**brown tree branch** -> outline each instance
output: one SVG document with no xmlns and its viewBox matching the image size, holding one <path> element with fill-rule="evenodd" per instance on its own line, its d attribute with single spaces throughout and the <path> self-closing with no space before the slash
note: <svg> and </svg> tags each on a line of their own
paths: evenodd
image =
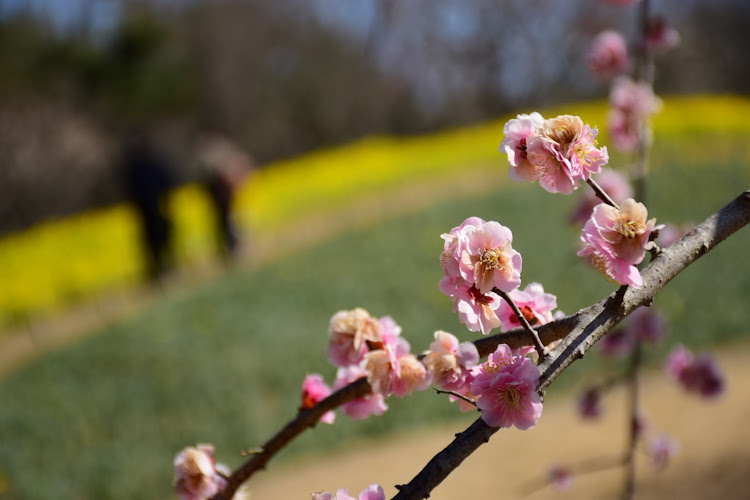
<svg viewBox="0 0 750 500">
<path fill-rule="evenodd" d="M 665 249 L 642 271 L 643 285 L 638 288 L 624 286 L 600 302 L 562 320 L 566 325 L 573 322 L 571 333 L 553 350 L 544 362 L 539 365 L 542 374 L 537 392 L 543 393 L 570 364 L 579 359 L 600 339 L 624 318 L 638 307 L 650 304 L 659 291 L 679 273 L 739 229 L 750 223 L 750 191 L 746 191 L 723 208 L 700 224 L 681 239 Z M 398 486 L 399 492 L 393 500 L 414 500 L 428 498 L 431 491 L 439 484 L 466 458 L 491 437 L 498 429 L 487 426 L 480 417 L 468 429 L 457 435 L 453 442 L 436 455 L 407 485 Z M 483 348 L 490 348 L 485 342 Z M 544 339 L 543 328 L 540 333 Z"/>
</svg>

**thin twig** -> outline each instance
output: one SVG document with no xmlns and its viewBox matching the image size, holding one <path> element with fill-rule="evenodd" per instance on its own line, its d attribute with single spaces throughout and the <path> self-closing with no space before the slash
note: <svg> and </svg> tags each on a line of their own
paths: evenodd
<svg viewBox="0 0 750 500">
<path fill-rule="evenodd" d="M 605 192 L 603 188 L 596 183 L 593 178 L 589 178 L 586 182 L 594 191 L 597 197 L 605 203 L 619 210 L 619 205 Z"/>
<path fill-rule="evenodd" d="M 476 407 L 477 407 L 476 401 L 466 396 L 461 394 L 454 391 L 450 391 L 437 388 L 433 388 L 437 394 L 444 394 L 453 396 L 466 402 Z"/>
<path fill-rule="evenodd" d="M 494 288 L 493 291 L 499 295 L 508 303 L 526 332 L 530 335 L 536 350 L 539 355 L 539 362 L 543 361 L 547 355 L 547 351 L 538 334 L 531 325 L 510 296 L 506 293 L 498 288 Z"/>
</svg>

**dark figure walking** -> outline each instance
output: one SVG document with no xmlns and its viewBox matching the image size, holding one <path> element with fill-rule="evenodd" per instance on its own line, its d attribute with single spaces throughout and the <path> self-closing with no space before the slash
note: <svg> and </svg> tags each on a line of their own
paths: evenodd
<svg viewBox="0 0 750 500">
<path fill-rule="evenodd" d="M 204 182 L 214 209 L 216 219 L 217 241 L 220 254 L 228 260 L 236 256 L 239 244 L 239 234 L 232 216 L 232 205 L 235 192 L 252 168 L 252 159 L 227 139 L 217 136 L 207 136 L 200 139 L 198 146 L 198 158 L 204 171 Z"/>
<path fill-rule="evenodd" d="M 123 152 L 122 167 L 130 197 L 136 208 L 140 220 L 142 243 L 146 265 L 146 276 L 149 281 L 155 282 L 162 278 L 171 265 L 171 238 L 172 228 L 167 206 L 167 194 L 174 184 L 167 162 L 160 156 L 151 142 L 143 132 L 132 134 L 127 140 Z"/>
</svg>

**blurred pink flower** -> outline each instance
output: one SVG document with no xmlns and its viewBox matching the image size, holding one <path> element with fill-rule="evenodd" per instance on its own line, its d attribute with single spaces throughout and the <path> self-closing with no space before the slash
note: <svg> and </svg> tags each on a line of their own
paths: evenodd
<svg viewBox="0 0 750 500">
<path fill-rule="evenodd" d="M 367 418 L 371 415 L 380 415 L 384 413 L 388 407 L 385 403 L 383 395 L 374 392 L 363 397 L 355 399 L 341 405 L 340 410 L 346 415 L 355 420 L 359 420 Z M 367 377 L 367 372 L 362 368 L 356 365 L 345 367 L 340 367 L 337 372 L 337 378 L 333 386 L 334 391 L 338 390 L 361 378 Z"/>
<path fill-rule="evenodd" d="M 597 130 L 584 125 L 579 116 L 562 115 L 552 119 L 545 120 L 535 135 L 528 138 L 527 155 L 529 160 L 535 167 L 540 185 L 549 192 L 569 194 L 578 188 L 578 180 L 587 180 L 591 174 L 600 172 L 602 166 L 608 162 L 607 147 L 596 148 L 596 140 Z"/>
<path fill-rule="evenodd" d="M 321 492 L 313 493 L 311 499 L 312 500 L 385 500 L 385 493 L 381 486 L 377 484 L 371 484 L 358 495 L 357 499 L 350 496 L 348 490 L 344 488 L 338 489 L 335 495 L 328 492 Z"/>
<path fill-rule="evenodd" d="M 713 357 L 706 353 L 695 356 L 683 346 L 677 346 L 670 354 L 666 360 L 665 367 L 667 373 L 687 391 L 706 399 L 711 399 L 719 396 L 725 391 L 725 381 L 724 376 Z"/>
<path fill-rule="evenodd" d="M 508 295 L 518 307 L 530 325 L 535 326 L 542 325 L 552 321 L 553 319 L 552 311 L 557 307 L 556 298 L 554 295 L 544 292 L 543 286 L 539 283 L 529 283 L 522 292 L 518 289 L 511 291 Z M 503 299 L 502 303 L 498 311 L 498 316 L 502 323 L 502 330 L 507 331 L 521 326 L 520 322 L 509 304 Z"/>
<path fill-rule="evenodd" d="M 470 372 L 478 363 L 479 355 L 476 346 L 470 342 L 459 343 L 456 337 L 446 331 L 436 331 L 434 335 L 435 341 L 430 344 L 430 351 L 425 355 L 423 362 L 432 375 L 433 382 L 438 386 L 449 391 L 460 391 L 466 388 L 471 379 Z"/>
<path fill-rule="evenodd" d="M 653 344 L 657 344 L 662 340 L 666 326 L 666 322 L 663 316 L 653 309 L 649 307 L 642 306 L 638 308 L 630 314 L 626 320 L 627 328 L 632 331 L 634 336 L 645 342 Z"/>
<path fill-rule="evenodd" d="M 480 293 L 476 287 L 466 285 L 463 279 L 445 276 L 440 282 L 439 287 L 442 292 L 450 297 L 454 302 L 453 310 L 458 312 L 460 321 L 471 331 L 480 331 L 486 336 L 493 328 L 501 327 L 501 322 L 496 313 L 501 304 L 501 299 L 496 293 L 492 292 L 485 294 Z"/>
<path fill-rule="evenodd" d="M 522 430 L 529 429 L 535 425 L 542 412 L 542 402 L 535 389 L 540 377 L 539 369 L 526 357 L 515 356 L 507 345 L 501 344 L 494 353 L 490 354 L 487 361 L 473 370 L 474 379 L 471 384 L 471 392 L 479 396 L 477 406 L 482 412 L 481 417 L 487 425 L 494 427 L 506 427 L 515 426 Z"/>
<path fill-rule="evenodd" d="M 645 31 L 645 41 L 649 49 L 659 53 L 675 47 L 681 42 L 680 34 L 673 28 L 668 23 L 664 17 L 658 16 L 652 16 L 648 21 Z"/>
<path fill-rule="evenodd" d="M 572 486 L 573 480 L 573 474 L 570 468 L 558 464 L 554 464 L 547 468 L 547 476 L 551 486 L 560 491 L 567 490 Z"/>
<path fill-rule="evenodd" d="M 622 358 L 629 355 L 632 351 L 635 344 L 635 339 L 631 331 L 624 327 L 620 327 L 609 332 L 599 341 L 598 348 L 599 353 L 605 357 L 618 358 Z"/>
<path fill-rule="evenodd" d="M 610 93 L 610 102 L 613 108 L 609 116 L 609 124 L 611 139 L 615 147 L 625 152 L 634 152 L 641 141 L 647 139 L 641 135 L 646 132 L 646 124 L 649 117 L 661 109 L 661 100 L 656 97 L 650 84 L 643 82 L 637 82 L 626 76 L 620 76 L 613 81 Z"/>
<path fill-rule="evenodd" d="M 632 190 L 625 175 L 619 172 L 607 168 L 603 168 L 600 174 L 597 175 L 595 180 L 602 189 L 617 203 L 621 203 L 623 200 L 632 196 Z M 593 189 L 585 189 L 582 194 L 570 218 L 571 223 L 583 224 L 591 217 L 594 207 L 603 202 L 596 195 Z"/>
<path fill-rule="evenodd" d="M 679 451 L 680 447 L 678 442 L 669 436 L 663 434 L 652 437 L 649 441 L 649 456 L 653 465 L 660 469 L 664 469 L 668 466 L 672 459 Z"/>
<path fill-rule="evenodd" d="M 522 259 L 520 254 L 512 248 L 512 232 L 506 227 L 494 221 L 490 221 L 478 226 L 467 226 L 464 232 L 465 244 L 458 243 L 461 250 L 459 261 L 459 268 L 461 276 L 467 284 L 471 282 L 482 294 L 486 294 L 496 287 L 505 292 L 509 292 L 520 285 L 520 276 L 522 265 Z"/>
<path fill-rule="evenodd" d="M 527 153 L 528 141 L 536 132 L 541 126 L 544 120 L 538 112 L 534 112 L 529 115 L 525 114 L 519 114 L 516 119 L 511 119 L 505 124 L 503 132 L 504 138 L 499 149 L 506 152 L 511 167 L 509 171 L 510 177 L 516 181 L 533 181 L 537 179 L 537 175 L 536 168 L 529 162 Z"/>
<path fill-rule="evenodd" d="M 591 265 L 616 282 L 640 287 L 643 282 L 636 266 L 644 259 L 646 249 L 650 248 L 649 238 L 651 233 L 655 228 L 655 219 L 647 220 L 647 208 L 641 203 L 636 202 L 631 198 L 626 198 L 618 209 L 604 204 L 596 205 L 589 221 L 585 224 L 581 238 L 585 246 L 578 252 L 578 256 L 587 257 Z"/>
<path fill-rule="evenodd" d="M 687 234 L 691 228 L 690 226 L 684 225 L 665 224 L 663 228 L 660 229 L 658 237 L 656 241 L 660 247 L 665 248 L 669 246 Z"/>
<path fill-rule="evenodd" d="M 382 343 L 382 336 L 380 322 L 369 314 L 365 309 L 356 308 L 352 310 L 343 310 L 334 314 L 330 321 L 328 356 L 330 362 L 336 366 L 342 367 L 360 363 L 368 349 L 368 342 Z"/>
<path fill-rule="evenodd" d="M 595 74 L 601 78 L 606 79 L 628 72 L 631 66 L 631 61 L 629 56 L 626 42 L 623 36 L 619 32 L 612 30 L 607 30 L 600 33 L 593 39 L 591 47 L 588 54 L 587 60 L 589 67 Z"/>
<path fill-rule="evenodd" d="M 217 470 L 214 458 L 214 447 L 209 444 L 200 444 L 196 447 L 186 447 L 174 458 L 175 479 L 174 488 L 177 495 L 183 500 L 203 500 L 211 498 L 222 490 L 226 485 L 226 481 Z"/>
<path fill-rule="evenodd" d="M 581 393 L 577 400 L 577 412 L 581 418 L 588 420 L 598 420 L 603 414 L 603 407 L 601 399 L 601 391 L 596 387 L 589 387 Z"/>
<path fill-rule="evenodd" d="M 300 407 L 300 411 L 312 408 L 319 402 L 329 396 L 332 392 L 330 388 L 324 381 L 322 375 L 318 374 L 308 374 L 305 378 L 302 385 L 302 402 Z M 335 411 L 328 411 L 319 419 L 322 423 L 333 424 L 335 420 Z"/>
</svg>

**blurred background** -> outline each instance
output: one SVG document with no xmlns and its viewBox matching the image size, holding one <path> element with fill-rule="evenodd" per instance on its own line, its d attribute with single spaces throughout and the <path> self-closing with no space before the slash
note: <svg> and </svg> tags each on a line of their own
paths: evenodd
<svg viewBox="0 0 750 500">
<path fill-rule="evenodd" d="M 632 41 L 637 33 L 637 11 L 600 0 L 473 0 L 213 0 L 0 0 L 0 499 L 86 498 L 170 498 L 173 456 L 187 444 L 214 442 L 220 460 L 236 467 L 241 449 L 257 447 L 294 414 L 304 373 L 319 371 L 330 384 L 336 372 L 325 360 L 328 321 L 335 311 L 362 306 L 376 316 L 393 315 L 416 352 L 426 348 L 438 328 L 472 339 L 439 291 L 441 235 L 471 215 L 499 220 L 514 231 L 514 244 L 524 256 L 524 284 L 539 280 L 568 314 L 609 294 L 613 286 L 575 258 L 580 228 L 568 223 L 577 197 L 551 196 L 535 186 L 508 181 L 506 157 L 498 152 L 504 122 L 518 113 L 577 114 L 600 131 L 599 142 L 606 145 L 609 84 L 593 76 L 585 59 L 594 35 L 614 28 Z M 690 228 L 750 186 L 750 3 L 744 0 L 652 0 L 652 9 L 680 33 L 680 45 L 656 56 L 655 91 L 665 102 L 654 123 L 649 213 L 660 221 Z M 665 343 L 645 355 L 652 372 L 673 344 L 747 352 L 750 274 L 736 268 L 745 262 L 750 235 L 745 229 L 667 286 L 655 304 L 671 325 Z M 714 413 L 674 403 L 681 395 L 659 389 L 651 402 L 667 409 L 652 420 L 684 441 L 683 459 L 665 490 L 648 478 L 652 497 L 707 498 L 721 490 L 732 498 L 750 494 L 743 481 L 750 455 L 732 424 L 703 434 L 718 412 L 744 419 L 742 356 L 734 356 L 729 395 Z M 473 419 L 428 391 L 404 400 L 391 397 L 386 415 L 356 423 L 345 418 L 307 434 L 278 457 L 281 474 L 258 486 L 258 498 L 306 498 L 282 489 L 297 472 L 295 460 L 321 461 L 320 454 L 373 445 L 378 437 L 418 433 L 437 425 L 449 425 L 448 437 Z M 560 408 L 582 381 L 625 366 L 593 355 L 558 380 Z M 401 452 L 391 450 L 378 464 L 360 467 L 353 485 L 320 474 L 299 491 L 365 488 L 368 468 L 386 469 Z M 466 490 L 487 498 L 493 485 L 468 476 L 436 498 L 457 498 Z M 531 462 L 560 460 L 552 433 L 528 448 Z M 408 481 L 434 452 L 428 445 L 426 455 L 395 467 L 392 483 Z M 633 157 L 610 149 L 612 167 L 626 173 Z M 586 458 L 601 452 L 602 436 L 571 454 Z M 620 483 L 615 476 L 599 496 L 610 499 Z M 706 308 L 706 289 L 723 295 L 719 303 Z M 603 435 L 619 437 L 617 421 Z M 513 479 L 528 477 L 510 464 Z"/>
</svg>

